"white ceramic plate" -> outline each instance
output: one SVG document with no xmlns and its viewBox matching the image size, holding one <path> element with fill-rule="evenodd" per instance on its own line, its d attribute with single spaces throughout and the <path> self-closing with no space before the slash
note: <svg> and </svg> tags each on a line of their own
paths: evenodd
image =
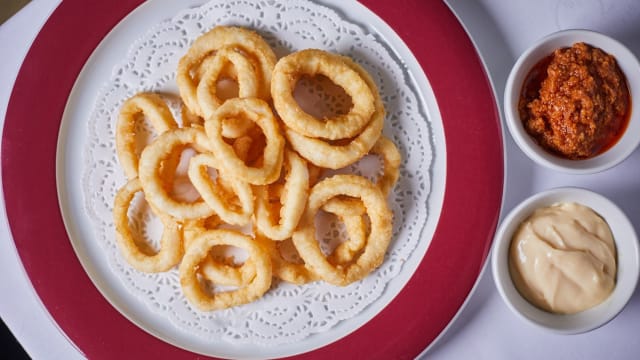
<svg viewBox="0 0 640 360">
<path fill-rule="evenodd" d="M 403 96 L 416 96 L 417 104 L 409 101 L 409 105 L 420 107 L 412 113 L 392 107 L 400 103 L 389 100 L 387 123 L 399 123 L 405 126 L 387 126 L 387 135 L 403 141 L 400 145 L 405 157 L 411 156 L 411 144 L 420 143 L 423 157 L 434 157 L 413 168 L 407 166 L 405 170 L 417 178 L 422 170 L 428 173 L 421 179 L 427 186 L 425 199 L 414 204 L 417 209 L 396 209 L 396 227 L 410 223 L 393 240 L 401 248 L 409 235 L 413 238 L 412 251 L 392 268 L 400 270 L 386 285 L 374 290 L 378 292 L 368 306 L 344 319 L 335 320 L 335 312 L 326 317 L 334 322 L 318 331 L 269 343 L 250 338 L 245 341 L 229 340 L 229 329 L 221 329 L 222 337 L 207 336 L 208 331 L 216 335 L 216 323 L 227 321 L 221 328 L 235 321 L 228 317 L 237 317 L 239 322 L 256 317 L 255 312 L 229 311 L 220 318 L 199 316 L 195 326 L 186 317 L 174 314 L 181 312 L 188 313 L 193 309 L 176 309 L 186 306 L 180 302 L 169 308 L 157 298 L 168 298 L 172 295 L 144 288 L 144 278 L 130 280 L 137 275 L 123 264 L 116 251 L 111 251 L 114 236 L 107 207 L 100 215 L 100 205 L 109 206 L 115 187 L 124 183 L 121 179 L 102 176 L 95 180 L 91 178 L 93 170 L 111 174 L 115 171 L 109 158 L 114 153 L 107 151 L 114 141 L 107 139 L 104 144 L 96 143 L 109 134 L 100 121 L 100 103 L 105 98 L 119 97 L 120 101 L 132 94 L 130 87 L 178 94 L 173 82 L 166 81 L 175 67 L 157 66 L 160 75 L 151 74 L 152 80 L 132 80 L 129 87 L 120 85 L 129 74 L 134 77 L 136 73 L 129 64 L 143 60 L 136 50 L 150 48 L 159 51 L 156 46 L 148 46 L 149 32 L 153 32 L 163 21 L 173 18 L 179 11 L 201 3 L 197 1 L 186 2 L 154 1 L 140 6 L 113 29 L 91 56 L 77 80 L 67 104 L 60 131 L 58 153 L 58 188 L 64 220 L 74 249 L 89 277 L 107 300 L 125 316 L 144 330 L 174 345 L 198 353 L 222 357 L 276 357 L 292 355 L 320 347 L 343 337 L 369 321 L 393 299 L 412 275 L 427 249 L 436 226 L 443 199 L 445 150 L 442 146 L 430 154 L 437 144 L 445 143 L 435 97 L 421 69 L 409 51 L 390 28 L 362 6 L 351 2 L 329 5 L 341 15 L 336 23 L 367 24 L 363 31 L 364 39 L 356 32 L 340 50 L 347 51 L 354 44 L 365 50 L 368 46 L 381 45 L 394 56 L 395 64 L 374 64 L 381 59 L 364 55 L 361 60 L 374 62 L 372 67 L 384 71 L 395 66 L 405 72 L 388 80 L 386 86 L 407 86 L 414 91 Z M 278 24 L 268 24 L 269 17 L 259 19 L 247 19 L 247 23 L 262 30 Z M 178 284 L 175 270 L 159 280 L 169 288 Z M 305 43 L 285 35 L 278 41 L 296 48 Z M 408 130 L 411 121 L 424 124 L 426 131 Z M 228 8 L 212 7 L 214 13 L 231 14 Z M 331 36 L 330 31 L 320 31 L 309 36 Z M 246 20 L 238 16 L 227 20 L 231 24 Z M 115 81 L 119 84 L 110 92 L 109 84 Z M 103 187 L 86 189 L 101 181 Z M 302 16 L 311 16 L 309 11 L 301 11 Z M 283 293 L 295 292 L 288 287 Z M 123 63 L 123 57 L 134 60 Z M 320 301 L 318 295 L 310 303 Z M 413 150 L 413 159 L 420 155 Z M 263 11 L 268 11 L 269 5 L 265 4 Z M 174 54 L 176 61 L 181 54 Z M 212 18 L 224 18 L 224 14 Z M 389 77 L 390 73 L 379 76 Z"/>
</svg>

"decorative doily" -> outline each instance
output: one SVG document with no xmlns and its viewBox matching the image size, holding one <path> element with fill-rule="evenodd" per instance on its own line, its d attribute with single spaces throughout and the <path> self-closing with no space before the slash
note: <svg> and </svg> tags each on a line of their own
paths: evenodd
<svg viewBox="0 0 640 360">
<path fill-rule="evenodd" d="M 270 346 L 295 342 L 317 333 L 326 331 L 358 314 L 378 299 L 403 269 L 403 264 L 420 241 L 431 241 L 420 237 L 428 216 L 434 146 L 427 118 L 402 63 L 383 42 L 352 21 L 330 9 L 305 0 L 273 1 L 240 1 L 214 0 L 200 7 L 186 10 L 152 28 L 132 45 L 122 64 L 115 68 L 109 82 L 99 91 L 90 121 L 83 174 L 83 192 L 86 209 L 95 227 L 96 236 L 112 270 L 129 292 L 156 313 L 178 328 L 212 343 L 228 342 L 238 344 L 247 343 Z M 384 262 L 376 271 L 363 280 L 346 287 L 337 287 L 321 282 L 299 286 L 277 281 L 263 298 L 253 303 L 218 312 L 201 312 L 190 305 L 181 293 L 177 269 L 157 274 L 147 274 L 136 271 L 124 261 L 116 244 L 112 213 L 113 200 L 116 192 L 126 181 L 115 155 L 114 128 L 120 106 L 130 96 L 145 90 L 164 93 L 179 120 L 179 98 L 175 82 L 175 71 L 179 59 L 197 37 L 216 25 L 236 25 L 254 29 L 266 39 L 279 57 L 296 50 L 307 48 L 319 48 L 349 56 L 369 71 L 377 84 L 387 111 L 384 133 L 397 145 L 403 156 L 400 179 L 388 198 L 394 215 L 393 238 Z M 145 218 L 133 222 L 151 237 L 158 236 L 153 221 Z M 343 229 L 333 221 L 323 224 L 324 237 L 334 237 L 331 233 L 342 233 Z M 347 170 L 351 172 L 366 172 L 361 163 Z"/>
</svg>

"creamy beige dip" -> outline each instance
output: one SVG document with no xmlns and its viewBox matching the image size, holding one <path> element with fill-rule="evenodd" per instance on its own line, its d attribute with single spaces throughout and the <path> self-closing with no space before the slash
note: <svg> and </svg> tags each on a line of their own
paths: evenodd
<svg viewBox="0 0 640 360">
<path fill-rule="evenodd" d="M 544 310 L 555 313 L 568 314 L 576 313 L 590 308 L 604 301 L 610 294 L 615 286 L 616 274 L 616 249 L 611 231 L 607 223 L 589 207 L 574 203 L 560 203 L 547 207 L 538 209 L 520 225 L 511 242 L 509 263 L 511 276 L 518 291 L 532 304 Z"/>
</svg>

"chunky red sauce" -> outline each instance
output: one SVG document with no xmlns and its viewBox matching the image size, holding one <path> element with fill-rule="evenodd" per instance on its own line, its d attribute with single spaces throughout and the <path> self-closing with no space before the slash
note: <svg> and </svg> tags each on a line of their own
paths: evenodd
<svg viewBox="0 0 640 360">
<path fill-rule="evenodd" d="M 531 70 L 524 81 L 519 103 L 519 113 L 527 132 L 543 147 L 550 152 L 569 159 L 586 159 L 597 155 L 607 150 L 619 140 L 627 126 L 631 110 L 631 101 L 626 79 L 614 57 L 598 48 L 582 43 L 576 43 L 572 47 L 559 49 L 536 64 Z"/>
</svg>

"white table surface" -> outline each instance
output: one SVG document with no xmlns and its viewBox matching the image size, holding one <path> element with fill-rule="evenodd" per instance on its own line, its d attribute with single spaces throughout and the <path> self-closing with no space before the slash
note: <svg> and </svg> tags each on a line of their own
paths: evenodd
<svg viewBox="0 0 640 360">
<path fill-rule="evenodd" d="M 551 334 L 523 322 L 509 311 L 502 301 L 493 283 L 491 272 L 486 268 L 468 302 L 448 330 L 424 357 L 438 359 L 603 359 L 634 359 L 640 357 L 640 296 L 637 291 L 623 312 L 608 324 L 587 334 L 568 336 Z M 517 56 L 536 39 L 561 29 L 584 28 L 599 31 L 614 37 L 628 46 L 636 55 L 640 55 L 640 3 L 635 0 L 447 0 L 470 34 L 484 60 L 501 106 L 504 86 L 509 71 Z M 57 327 L 43 307 L 27 279 L 8 230 L 3 202 L 0 228 L 0 316 L 33 359 L 82 359 L 82 355 Z M 597 191 L 615 201 L 628 215 L 636 228 L 640 230 L 640 149 L 620 165 L 597 175 L 573 176 L 544 169 L 532 163 L 516 146 L 509 135 L 505 133 L 507 160 L 507 186 L 505 190 L 504 211 L 508 211 L 520 201 L 532 194 L 551 187 L 574 185 Z M 0 118 L 3 122 L 11 90 L 21 63 L 31 43 L 59 0 L 34 0 L 0 27 Z"/>
</svg>

